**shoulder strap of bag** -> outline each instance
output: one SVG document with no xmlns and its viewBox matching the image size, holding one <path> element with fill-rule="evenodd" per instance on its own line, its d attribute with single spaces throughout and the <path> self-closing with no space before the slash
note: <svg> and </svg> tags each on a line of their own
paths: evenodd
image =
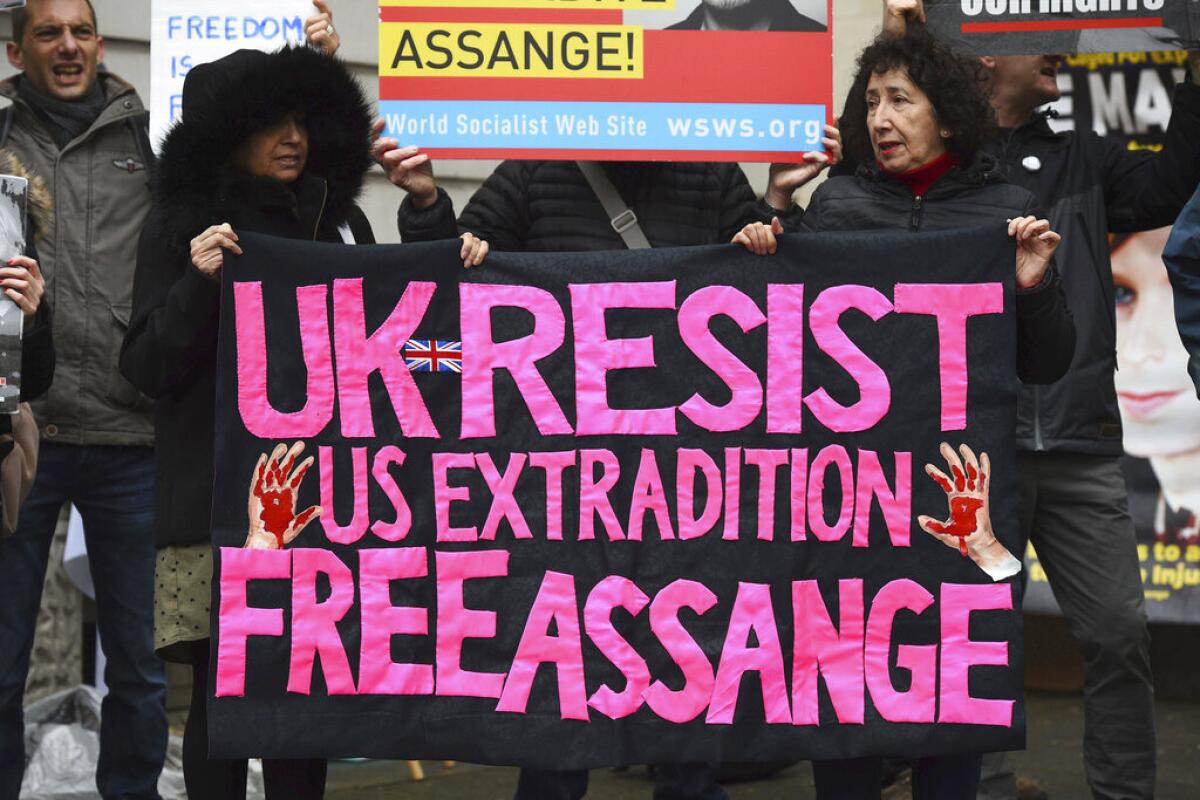
<svg viewBox="0 0 1200 800">
<path fill-rule="evenodd" d="M 617 189 L 608 177 L 600 163 L 587 161 L 576 161 L 577 165 L 610 218 L 610 224 L 622 239 L 629 250 L 650 249 L 652 246 L 641 227 L 635 214 L 627 205 Z"/>
</svg>

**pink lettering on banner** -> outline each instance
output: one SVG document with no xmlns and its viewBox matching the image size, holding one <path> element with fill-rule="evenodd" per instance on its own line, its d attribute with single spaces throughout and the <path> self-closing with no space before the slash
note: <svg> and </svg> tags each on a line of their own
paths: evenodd
<svg viewBox="0 0 1200 800">
<path fill-rule="evenodd" d="M 324 285 L 297 287 L 296 292 L 303 361 L 307 372 L 305 405 L 300 410 L 291 412 L 276 411 L 268 396 L 268 369 L 262 286 L 259 282 L 235 282 L 233 287 L 235 306 L 239 412 L 246 430 L 257 438 L 277 440 L 314 437 L 322 431 L 332 418 L 335 399 L 334 371 L 332 362 L 327 305 L 328 288 Z M 300 376 L 289 373 L 286 378 L 296 380 Z"/>
<path fill-rule="evenodd" d="M 393 445 L 388 445 L 381 448 L 375 455 L 372 467 L 372 476 L 392 505 L 395 512 L 395 518 L 391 523 L 380 519 L 373 522 L 370 529 L 372 533 L 383 541 L 400 542 L 406 538 L 411 529 L 412 521 L 411 510 L 400 488 L 389 469 L 392 464 L 403 466 L 405 459 L 405 453 Z"/>
<path fill-rule="evenodd" d="M 732 724 L 742 677 L 748 672 L 758 672 L 763 698 L 764 717 L 767 723 L 790 724 L 791 715 L 781 647 L 771 600 L 769 585 L 740 582 L 722 651 L 706 721 L 710 724 Z M 752 632 L 757 643 L 755 647 L 747 643 Z"/>
<path fill-rule="evenodd" d="M 452 527 L 450 520 L 450 507 L 453 502 L 470 502 L 470 489 L 465 486 L 450 486 L 448 470 L 457 469 L 475 468 L 475 457 L 470 453 L 434 453 L 431 458 L 432 462 L 432 480 L 435 508 L 436 542 L 475 542 L 479 539 L 477 527 Z"/>
<path fill-rule="evenodd" d="M 890 490 L 877 453 L 867 450 L 859 450 L 854 523 L 853 545 L 857 547 L 869 546 L 870 516 L 873 499 L 878 501 L 888 529 L 890 541 L 893 547 L 906 547 L 910 546 L 912 477 L 912 454 L 908 452 L 895 452 L 895 491 Z"/>
<path fill-rule="evenodd" d="M 677 451 L 677 469 L 676 482 L 679 535 L 680 540 L 689 540 L 701 537 L 711 531 L 719 518 L 722 506 L 721 473 L 715 461 L 704 450 L 683 448 Z M 695 516 L 696 481 L 699 475 L 703 475 L 705 484 L 704 507 L 699 517 Z"/>
<path fill-rule="evenodd" d="M 722 406 L 713 405 L 697 393 L 679 407 L 680 412 L 699 427 L 716 432 L 737 431 L 751 424 L 761 412 L 763 403 L 763 389 L 759 376 L 721 344 L 712 333 L 709 327 L 712 319 L 719 315 L 731 318 L 745 334 L 765 323 L 766 318 L 753 300 L 742 292 L 729 286 L 709 286 L 692 293 L 680 306 L 678 318 L 679 331 L 684 344 L 725 383 L 731 394 L 729 402 Z"/>
<path fill-rule="evenodd" d="M 588 720 L 582 649 L 574 579 L 573 575 L 547 571 L 530 613 L 496 708 L 500 712 L 526 713 L 528 699 L 538 667 L 542 664 L 555 664 L 561 719 Z M 556 635 L 549 634 L 550 622 L 555 624 Z"/>
<path fill-rule="evenodd" d="M 575 345 L 576 391 L 576 435 L 581 436 L 614 434 L 633 435 L 673 435 L 677 432 L 675 407 L 645 409 L 613 409 L 608 405 L 607 373 L 613 370 L 656 367 L 652 337 L 629 339 L 609 339 L 606 330 L 606 311 L 613 309 L 676 309 L 676 286 L 674 281 L 660 282 L 581 284 L 570 284 Z"/>
<path fill-rule="evenodd" d="M 1004 313 L 1003 286 L 998 283 L 979 284 L 896 284 L 894 295 L 894 305 L 896 313 L 930 315 L 936 318 L 939 340 L 939 368 L 941 392 L 941 427 L 943 431 L 962 430 L 966 428 L 968 385 L 968 369 L 966 348 L 967 322 L 971 316 Z"/>
<path fill-rule="evenodd" d="M 634 714 L 644 703 L 643 695 L 650 686 L 650 673 L 646 662 L 630 644 L 614 629 L 611 617 L 615 608 L 621 608 L 636 617 L 651 601 L 630 579 L 620 576 L 608 576 L 598 583 L 589 594 L 584 611 L 584 622 L 587 635 L 600 652 L 620 671 L 625 681 L 625 689 L 618 693 L 607 685 L 602 685 L 588 700 L 588 705 L 611 719 L 620 719 Z"/>
<path fill-rule="evenodd" d="M 342 620 L 354 603 L 355 593 L 354 578 L 349 568 L 332 552 L 324 549 L 293 548 L 292 558 L 291 652 L 287 692 L 310 695 L 314 662 L 319 654 L 324 678 L 329 695 L 352 695 L 356 693 L 355 683 L 336 623 Z M 318 603 L 317 574 L 327 575 L 330 588 L 329 597 Z"/>
<path fill-rule="evenodd" d="M 255 608 L 248 605 L 247 592 L 249 580 L 285 580 L 291 577 L 291 550 L 265 550 L 222 547 L 220 563 L 220 604 L 218 615 L 216 697 L 245 696 L 246 654 L 247 641 L 250 636 L 282 636 L 284 631 L 283 609 L 277 608 Z"/>
<path fill-rule="evenodd" d="M 562 479 L 564 470 L 575 466 L 577 457 L 576 451 L 544 452 L 530 453 L 530 467 L 544 469 L 546 484 L 546 538 L 550 541 L 561 541 L 563 537 L 563 508 Z"/>
<path fill-rule="evenodd" d="M 466 639 L 493 639 L 496 633 L 497 612 L 465 608 L 464 585 L 466 580 L 503 577 L 507 575 L 509 553 L 504 549 L 472 552 L 436 552 L 437 573 L 436 694 L 442 696 L 500 698 L 505 679 L 504 673 L 488 673 L 464 670 L 461 665 L 462 649 Z"/>
<path fill-rule="evenodd" d="M 463 342 L 462 402 L 463 414 L 460 438 L 490 438 L 496 435 L 494 388 L 494 373 L 499 370 L 508 371 L 542 436 L 572 434 L 572 429 L 554 395 L 538 370 L 536 362 L 555 352 L 563 343 L 565 336 L 565 320 L 562 310 L 553 296 L 543 289 L 525 286 L 507 286 L 464 283 L 460 285 L 460 329 Z M 498 308 L 521 308 L 533 316 L 533 331 L 529 335 L 501 342 L 495 342 L 492 321 L 493 311 Z"/>
<path fill-rule="evenodd" d="M 428 568 L 426 548 L 421 547 L 359 549 L 359 576 L 361 599 L 361 643 L 359 669 L 359 693 L 364 694 L 391 695 L 428 695 L 434 692 L 433 665 L 392 662 L 392 636 L 428 636 L 428 609 L 421 607 L 396 607 L 391 602 L 391 581 L 426 577 Z"/>
<path fill-rule="evenodd" d="M 776 484 L 778 468 L 789 463 L 789 451 L 785 449 L 763 449 L 747 448 L 744 452 L 745 462 L 757 467 L 759 475 L 759 488 L 757 534 L 758 540 L 774 541 Z"/>
<path fill-rule="evenodd" d="M 725 488 L 723 529 L 722 540 L 738 540 L 740 529 L 741 464 L 741 448 L 729 447 L 724 449 L 725 461 Z"/>
<path fill-rule="evenodd" d="M 821 594 L 818 581 L 810 580 L 792 582 L 792 596 L 795 634 L 793 647 L 792 699 L 795 725 L 820 725 L 818 693 L 819 676 L 823 677 L 839 724 L 863 724 L 865 719 L 864 675 L 863 659 L 864 645 L 864 593 L 862 579 L 844 579 L 839 581 L 839 625 L 835 627 Z"/>
<path fill-rule="evenodd" d="M 655 680 L 645 693 L 646 701 L 651 710 L 664 720 L 681 724 L 693 720 L 708 706 L 714 686 L 714 675 L 712 665 L 700 646 L 683 625 L 679 618 L 680 609 L 686 608 L 699 615 L 703 615 L 717 603 L 717 597 L 704 585 L 696 581 L 677 579 L 657 593 L 650 606 L 651 629 L 668 654 L 684 675 L 684 684 L 681 689 L 671 690 L 660 680 Z"/>
<path fill-rule="evenodd" d="M 632 541 L 641 541 L 644 517 L 647 512 L 653 513 L 660 538 L 664 540 L 673 540 L 675 535 L 671 521 L 668 505 L 654 451 L 643 447 L 637 475 L 635 479 L 631 501 L 628 528 L 628 538 Z"/>
<path fill-rule="evenodd" d="M 1014 700 L 974 698 L 969 694 L 969 670 L 973 665 L 1007 666 L 1009 662 L 1008 643 L 1001 641 L 973 641 L 969 638 L 970 616 L 974 611 L 1013 610 L 1012 585 L 1007 583 L 961 585 L 946 583 L 941 586 L 939 607 L 940 611 L 942 641 L 938 722 L 1012 727 Z"/>
<path fill-rule="evenodd" d="M 827 542 L 839 541 L 849 529 L 853 519 L 854 503 L 854 488 L 852 467 L 849 455 L 843 446 L 831 445 L 820 450 L 812 462 L 807 491 L 807 499 L 809 528 L 819 540 Z M 836 466 L 839 479 L 842 503 L 837 520 L 832 526 L 826 520 L 823 500 L 826 493 L 825 482 L 829 466 Z"/>
<path fill-rule="evenodd" d="M 321 446 L 318 450 L 319 460 L 321 503 L 324 512 L 319 519 L 327 538 L 332 542 L 343 544 L 354 544 L 365 534 L 370 522 L 369 491 L 367 461 L 367 447 L 350 448 L 353 474 L 351 498 L 353 502 L 351 522 L 347 525 L 340 525 L 337 521 L 334 486 L 335 475 L 333 447 Z"/>
<path fill-rule="evenodd" d="M 620 473 L 619 463 L 612 451 L 605 449 L 586 449 L 580 451 L 580 494 L 578 540 L 583 541 L 594 539 L 594 518 L 597 513 L 610 540 L 617 541 L 626 539 L 610 502 L 609 493 L 616 484 Z M 597 465 L 601 468 L 600 478 L 596 478 L 595 472 Z"/>
<path fill-rule="evenodd" d="M 493 499 L 479 537 L 483 541 L 495 541 L 501 520 L 506 520 L 511 527 L 515 539 L 532 539 L 533 535 L 514 496 L 517 483 L 528 457 L 523 453 L 510 453 L 503 475 L 499 473 L 490 455 L 486 453 L 477 453 L 475 457 L 475 463 L 493 495 Z"/>
<path fill-rule="evenodd" d="M 791 461 L 789 487 L 791 518 L 791 542 L 806 541 L 807 523 L 807 479 L 809 468 L 808 450 L 804 448 L 791 450 Z"/>
<path fill-rule="evenodd" d="M 883 370 L 854 344 L 840 327 L 840 317 L 850 309 L 860 311 L 873 321 L 877 321 L 892 310 L 892 304 L 874 288 L 857 285 L 843 285 L 825 289 L 814 301 L 809 311 L 809 326 L 817 346 L 836 361 L 846 371 L 859 387 L 859 401 L 846 407 L 833 399 L 824 388 L 819 388 L 805 398 L 805 403 L 817 419 L 831 431 L 843 433 L 870 430 L 885 417 L 891 405 L 890 385 Z"/>
<path fill-rule="evenodd" d="M 798 434 L 802 432 L 803 388 L 804 308 L 804 285 L 771 285 L 767 287 L 768 328 L 767 347 L 767 407 L 766 430 L 767 434 Z"/>
<path fill-rule="evenodd" d="M 398 303 L 386 320 L 370 336 L 366 334 L 362 278 L 334 280 L 333 284 L 338 401 L 342 435 L 347 438 L 373 438 L 375 434 L 368 382 L 369 376 L 378 372 L 387 391 L 403 435 L 409 438 L 421 437 L 438 438 L 439 434 L 413 377 L 400 354 L 405 342 L 411 338 L 425 315 L 437 287 L 433 282 L 412 281 L 407 284 Z"/>
<path fill-rule="evenodd" d="M 920 645 L 900 644 L 897 649 L 896 667 L 907 671 L 912 676 L 909 691 L 900 692 L 895 689 L 890 675 L 889 662 L 894 618 L 901 609 L 920 615 L 934 602 L 933 595 L 910 579 L 900 579 L 887 583 L 874 598 L 868 619 L 865 636 L 864 658 L 866 682 L 873 703 L 882 718 L 890 722 L 933 723 L 935 718 L 935 689 L 937 681 L 937 645 Z"/>
</svg>

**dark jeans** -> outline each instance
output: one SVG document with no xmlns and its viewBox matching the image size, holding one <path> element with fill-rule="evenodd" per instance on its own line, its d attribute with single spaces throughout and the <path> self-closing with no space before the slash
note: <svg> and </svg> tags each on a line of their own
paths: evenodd
<svg viewBox="0 0 1200 800">
<path fill-rule="evenodd" d="M 209 659 L 209 639 L 192 644 L 192 693 L 183 746 L 183 768 L 188 800 L 246 800 L 248 763 L 246 759 L 209 759 L 206 702 L 210 680 Z M 320 759 L 264 759 L 262 763 L 266 800 L 321 800 L 324 796 L 327 772 L 327 761 Z"/>
<path fill-rule="evenodd" d="M 655 766 L 655 787 L 653 795 L 654 800 L 726 800 L 727 795 L 716 782 L 713 768 L 707 764 L 693 763 L 689 764 L 664 764 Z M 561 771 L 521 769 L 514 800 L 578 800 L 587 794 L 589 774 L 586 770 Z"/>
<path fill-rule="evenodd" d="M 158 798 L 157 782 L 165 757 L 168 735 L 165 708 L 165 668 L 153 652 L 153 612 L 155 553 L 153 529 L 154 470 L 153 450 L 143 447 L 91 447 L 60 445 L 42 441 L 35 484 L 22 508 L 16 535 L 0 544 L 0 799 L 17 798 L 25 763 L 23 715 L 24 688 L 53 534 L 63 503 L 73 502 L 82 516 L 96 597 L 98 631 L 106 660 L 105 679 L 108 689 L 102 707 L 97 786 L 102 798 Z"/>
<path fill-rule="evenodd" d="M 1032 541 L 1061 610 L 1084 654 L 1084 766 L 1093 797 L 1102 800 L 1148 799 L 1154 797 L 1156 743 L 1148 631 L 1135 532 L 1129 512 L 1124 478 L 1117 458 L 1061 453 L 1018 453 L 1022 537 Z M 1015 778 L 1003 753 L 985 758 L 982 796 L 992 800 L 1015 799 Z"/>
<path fill-rule="evenodd" d="M 979 779 L 981 754 L 966 754 L 919 759 L 913 762 L 913 800 L 971 800 L 975 795 Z M 883 758 L 863 758 L 840 760 L 812 761 L 817 800 L 876 800 L 880 798 L 883 773 Z"/>
</svg>

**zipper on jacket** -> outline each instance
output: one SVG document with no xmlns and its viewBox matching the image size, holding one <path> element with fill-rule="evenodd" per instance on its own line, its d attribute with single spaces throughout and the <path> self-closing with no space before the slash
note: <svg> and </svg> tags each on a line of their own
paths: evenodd
<svg viewBox="0 0 1200 800">
<path fill-rule="evenodd" d="M 1033 418 L 1034 446 L 1035 451 L 1043 451 L 1046 449 L 1044 443 L 1041 425 L 1041 393 L 1042 387 L 1036 384 L 1033 387 L 1034 391 Z"/>
<path fill-rule="evenodd" d="M 923 200 L 922 196 L 915 196 L 913 202 L 911 216 L 911 230 L 915 231 L 919 230 L 922 218 Z"/>
<path fill-rule="evenodd" d="M 317 238 L 320 224 L 323 218 L 324 211 L 327 203 L 328 193 L 328 182 L 322 179 L 323 195 L 321 205 L 316 220 L 312 237 L 312 241 L 317 241 Z"/>
</svg>

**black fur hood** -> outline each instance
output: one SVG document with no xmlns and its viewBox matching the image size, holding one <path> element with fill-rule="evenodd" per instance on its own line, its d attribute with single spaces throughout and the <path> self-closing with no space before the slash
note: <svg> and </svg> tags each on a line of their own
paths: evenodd
<svg viewBox="0 0 1200 800">
<path fill-rule="evenodd" d="M 233 153 L 247 138 L 295 111 L 303 115 L 309 138 L 309 155 L 305 173 L 324 179 L 329 187 L 324 216 L 335 224 L 345 222 L 361 190 L 370 163 L 370 107 L 357 82 L 341 61 L 304 46 L 293 46 L 270 54 L 246 49 L 190 70 L 184 85 L 182 117 L 164 138 L 155 189 L 155 213 L 171 247 L 183 247 L 198 231 L 223 221 L 235 173 L 229 162 Z"/>
</svg>

